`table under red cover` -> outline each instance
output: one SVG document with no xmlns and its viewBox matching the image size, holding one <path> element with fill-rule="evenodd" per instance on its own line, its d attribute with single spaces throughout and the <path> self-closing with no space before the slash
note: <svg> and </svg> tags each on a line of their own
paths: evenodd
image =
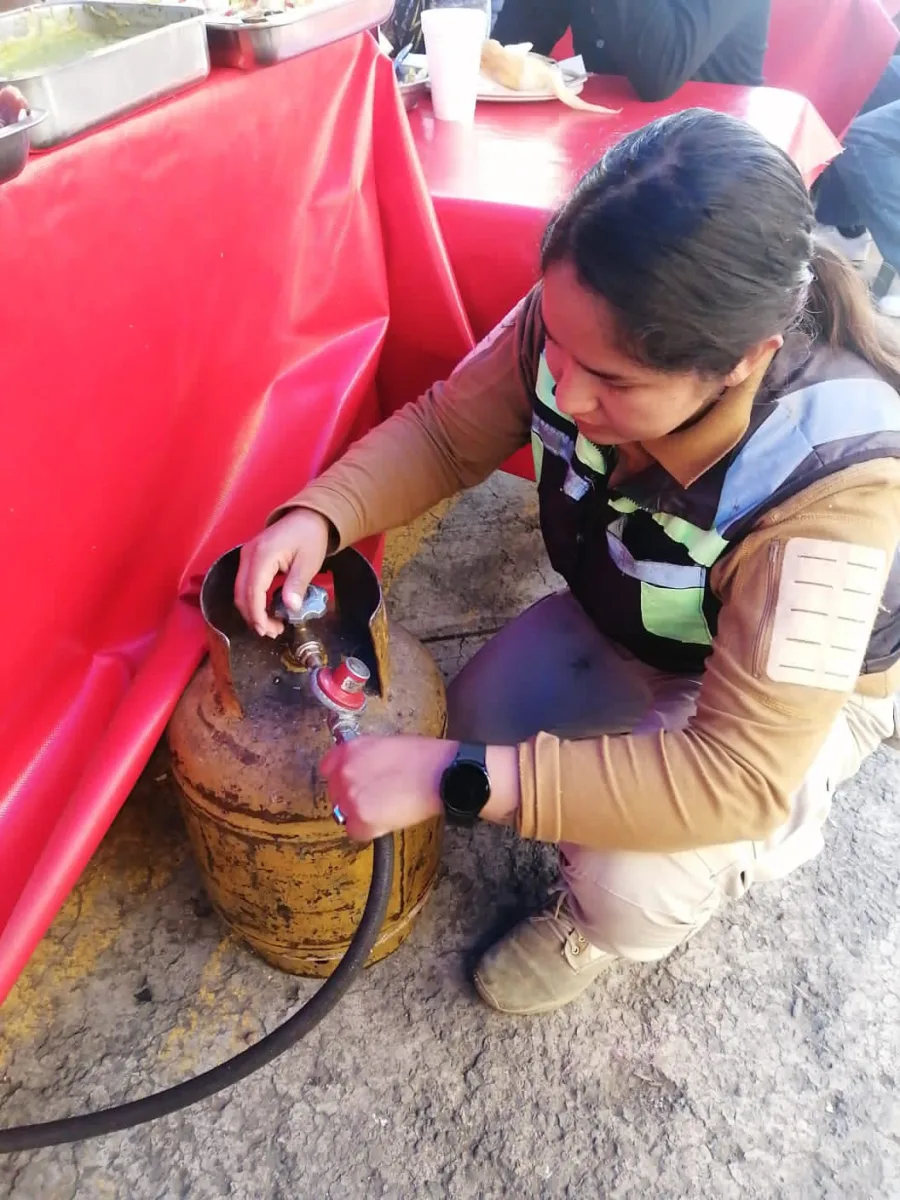
<svg viewBox="0 0 900 1200">
<path fill-rule="evenodd" d="M 0 1002 L 133 785 L 203 650 L 203 630 L 194 599 L 201 574 L 215 557 L 257 531 L 269 510 L 339 453 L 349 438 L 447 372 L 471 346 L 471 336 L 442 247 L 388 61 L 365 35 L 253 75 L 221 70 L 200 88 L 29 162 L 22 177 L 0 188 L 0 316 L 3 396 L 0 626 L 3 630 L 0 753 Z"/>
<path fill-rule="evenodd" d="M 810 103 L 801 96 L 771 89 L 753 89 L 693 83 L 684 86 L 673 100 L 658 104 L 640 103 L 624 79 L 592 76 L 582 94 L 584 98 L 622 111 L 610 116 L 572 111 L 556 101 L 536 103 L 479 103 L 475 126 L 470 128 L 436 121 L 427 100 L 409 113 L 411 126 L 457 282 L 476 337 L 483 337 L 537 280 L 539 239 L 550 215 L 580 177 L 616 140 L 660 115 L 698 105 L 745 118 L 792 156 L 810 183 L 841 148 Z"/>
</svg>

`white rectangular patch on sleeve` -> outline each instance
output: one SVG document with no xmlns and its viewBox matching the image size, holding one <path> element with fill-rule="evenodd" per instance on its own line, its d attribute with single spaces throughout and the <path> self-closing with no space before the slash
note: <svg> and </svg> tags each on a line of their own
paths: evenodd
<svg viewBox="0 0 900 1200">
<path fill-rule="evenodd" d="M 858 678 L 886 582 L 887 556 L 883 549 L 825 540 L 794 538 L 786 543 L 774 615 L 766 672 L 772 681 L 839 691 L 851 690 Z"/>
</svg>

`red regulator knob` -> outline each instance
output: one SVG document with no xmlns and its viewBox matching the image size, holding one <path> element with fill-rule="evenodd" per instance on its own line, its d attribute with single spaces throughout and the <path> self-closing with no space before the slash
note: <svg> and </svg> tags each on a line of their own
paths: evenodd
<svg viewBox="0 0 900 1200">
<path fill-rule="evenodd" d="M 335 669 L 323 668 L 316 673 L 315 683 L 324 698 L 332 706 L 346 711 L 359 712 L 366 704 L 365 687 L 370 677 L 370 671 L 360 659 L 353 657 L 346 657 Z"/>
</svg>

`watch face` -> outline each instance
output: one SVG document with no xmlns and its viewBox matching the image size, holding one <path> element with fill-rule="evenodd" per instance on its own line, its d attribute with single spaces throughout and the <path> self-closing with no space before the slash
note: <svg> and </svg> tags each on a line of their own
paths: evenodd
<svg viewBox="0 0 900 1200">
<path fill-rule="evenodd" d="M 455 810 L 464 813 L 478 814 L 486 803 L 490 795 L 490 785 L 487 773 L 479 764 L 462 761 L 455 763 L 446 774 L 442 787 L 443 798 L 446 805 Z"/>
</svg>

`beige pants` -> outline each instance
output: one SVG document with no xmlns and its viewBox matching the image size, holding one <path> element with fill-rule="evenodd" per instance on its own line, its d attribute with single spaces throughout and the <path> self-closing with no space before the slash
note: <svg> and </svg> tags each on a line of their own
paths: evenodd
<svg viewBox="0 0 900 1200">
<path fill-rule="evenodd" d="M 864 760 L 885 740 L 896 737 L 895 701 L 854 696 L 847 702 L 794 800 L 788 821 L 765 841 L 736 843 L 671 854 L 603 852 L 571 844 L 560 845 L 561 871 L 580 930 L 595 946 L 628 959 L 650 962 L 664 957 L 704 925 L 725 900 L 741 897 L 753 883 L 782 878 L 820 852 L 834 789 L 855 774 Z M 602 637 L 567 591 L 541 601 L 505 628 L 471 660 L 449 688 L 449 737 L 498 744 L 514 744 L 544 730 L 572 738 L 683 726 L 694 711 L 699 684 L 696 678 L 666 675 L 643 664 Z"/>
</svg>

